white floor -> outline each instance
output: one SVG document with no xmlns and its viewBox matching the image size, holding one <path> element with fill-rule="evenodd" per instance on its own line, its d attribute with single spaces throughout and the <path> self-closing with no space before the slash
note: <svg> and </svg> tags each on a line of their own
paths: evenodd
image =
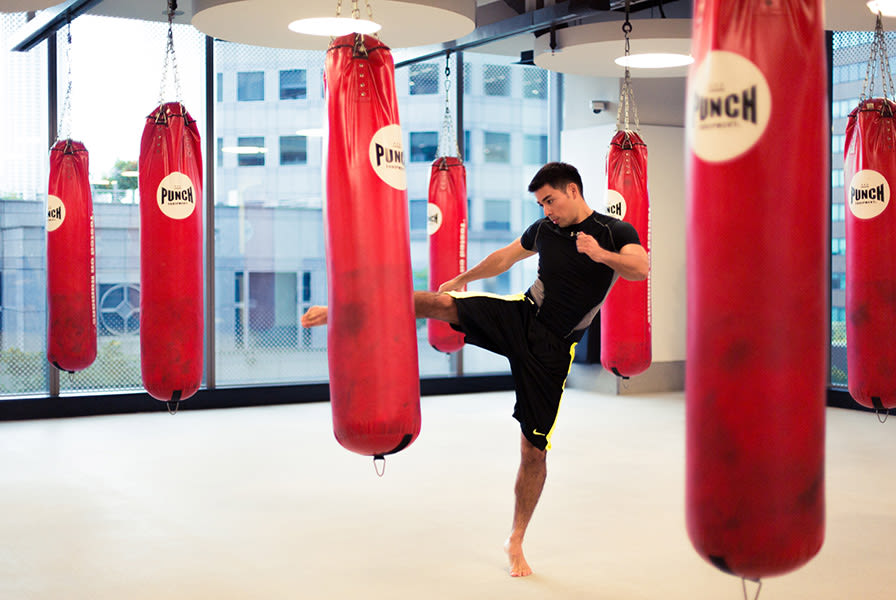
<svg viewBox="0 0 896 600">
<path fill-rule="evenodd" d="M 511 417 L 512 393 L 424 397 L 422 435 L 412 446 L 387 460 L 385 477 L 378 478 L 370 459 L 343 450 L 332 436 L 328 404 L 119 416 L 0 424 L 0 600 L 338 599 L 710 599 L 743 597 L 740 580 L 717 571 L 693 552 L 684 529 L 684 394 L 609 397 L 568 389 L 550 453 L 548 483 L 528 535 L 527 556 L 536 574 L 526 579 L 510 579 L 501 546 L 509 528 L 519 431 Z M 803 569 L 764 581 L 761 599 L 882 600 L 896 597 L 896 467 L 896 420 L 882 425 L 868 412 L 828 409 L 827 534 L 823 550 Z"/>
</svg>

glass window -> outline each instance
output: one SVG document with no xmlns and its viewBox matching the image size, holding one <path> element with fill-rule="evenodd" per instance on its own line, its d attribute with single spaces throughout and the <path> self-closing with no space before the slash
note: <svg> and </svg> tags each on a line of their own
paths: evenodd
<svg viewBox="0 0 896 600">
<path fill-rule="evenodd" d="M 241 72 L 261 70 L 288 90 L 288 94 L 301 94 L 302 76 L 307 84 L 302 102 L 259 102 L 242 104 L 237 111 L 219 107 L 215 115 L 215 134 L 225 140 L 225 146 L 254 147 L 256 152 L 270 142 L 273 158 L 265 161 L 265 154 L 238 154 L 236 160 L 225 156 L 224 165 L 215 169 L 215 304 L 214 309 L 216 382 L 221 385 L 321 382 L 327 379 L 326 328 L 304 329 L 298 323 L 299 316 L 312 304 L 327 304 L 326 267 L 323 238 L 322 193 L 322 169 L 324 164 L 321 137 L 294 133 L 299 130 L 318 128 L 326 119 L 326 103 L 318 87 L 325 55 L 318 51 L 263 48 L 215 40 L 214 61 L 230 78 Z M 266 165 L 262 168 L 241 168 L 243 164 Z"/>
<path fill-rule="evenodd" d="M 472 73 L 472 64 L 465 62 L 463 66 L 464 95 L 469 95 L 472 91 L 473 82 Z"/>
<path fill-rule="evenodd" d="M 511 73 L 509 65 L 505 65 L 485 64 L 483 71 L 483 89 L 486 96 L 510 96 L 510 75 Z"/>
<path fill-rule="evenodd" d="M 306 98 L 307 91 L 306 72 L 304 69 L 292 69 L 288 70 L 282 70 L 279 72 L 280 92 L 280 100 L 298 99 L 302 99 Z"/>
<path fill-rule="evenodd" d="M 283 165 L 307 164 L 307 138 L 304 136 L 297 136 L 280 136 L 280 164 Z"/>
<path fill-rule="evenodd" d="M 240 72 L 237 74 L 238 88 L 238 101 L 264 101 L 264 71 L 253 71 L 251 72 Z"/>
<path fill-rule="evenodd" d="M 431 162 L 435 160 L 438 147 L 438 132 L 410 132 L 410 138 L 411 154 L 409 159 L 413 162 Z"/>
<path fill-rule="evenodd" d="M 525 67 L 522 72 L 523 90 L 523 97 L 547 100 L 547 71 L 537 67 Z"/>
<path fill-rule="evenodd" d="M 419 231 L 426 230 L 427 226 L 427 217 L 428 203 L 427 199 L 410 199 L 409 210 L 410 229 L 414 231 Z"/>
<path fill-rule="evenodd" d="M 216 73 L 216 102 L 223 102 L 223 73 Z"/>
<path fill-rule="evenodd" d="M 536 165 L 541 166 L 547 162 L 547 135 L 536 135 L 526 134 L 524 137 L 524 145 L 523 149 L 524 159 L 524 163 L 528 165 Z"/>
<path fill-rule="evenodd" d="M 434 63 L 417 63 L 409 65 L 409 90 L 411 95 L 436 94 L 439 90 L 439 67 Z"/>
<path fill-rule="evenodd" d="M 265 163 L 265 155 L 266 149 L 264 145 L 264 137 L 238 137 L 238 166 L 263 166 Z"/>
<path fill-rule="evenodd" d="M 462 149 L 464 159 L 465 163 L 470 162 L 473 155 L 473 151 L 471 137 L 471 133 L 468 129 L 464 131 L 463 141 L 464 145 Z"/>
<path fill-rule="evenodd" d="M 484 132 L 484 140 L 483 149 L 484 161 L 488 163 L 505 163 L 510 162 L 510 133 Z"/>
</svg>

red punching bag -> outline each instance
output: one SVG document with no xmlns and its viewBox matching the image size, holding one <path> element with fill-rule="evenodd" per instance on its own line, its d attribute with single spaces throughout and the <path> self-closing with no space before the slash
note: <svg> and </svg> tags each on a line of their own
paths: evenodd
<svg viewBox="0 0 896 600">
<path fill-rule="evenodd" d="M 822 0 L 771 0 L 767 2 L 708 0 L 695 4 L 692 50 L 695 60 L 688 79 L 687 248 L 686 481 L 687 530 L 697 552 L 721 570 L 752 579 L 784 573 L 805 564 L 821 547 L 824 535 L 824 432 L 827 338 L 830 317 L 828 296 L 829 144 L 826 66 Z"/>
<path fill-rule="evenodd" d="M 342 446 L 357 453 L 376 457 L 396 452 L 408 446 L 417 436 L 421 427 L 418 360 L 411 267 L 406 182 L 392 55 L 388 47 L 372 37 L 351 34 L 333 39 L 326 54 L 325 69 L 329 126 L 325 214 L 326 250 L 328 281 L 328 351 L 331 404 L 335 437 Z"/>
<path fill-rule="evenodd" d="M 88 152 L 82 143 L 68 139 L 57 142 L 50 151 L 50 171 L 47 210 L 47 359 L 59 369 L 72 372 L 81 370 L 92 364 L 96 357 L 97 350 L 94 223 L 91 191 L 88 175 Z"/>
<path fill-rule="evenodd" d="M 201 383 L 203 356 L 202 197 L 202 163 L 200 137 L 196 123 L 180 102 L 160 104 L 147 118 L 141 142 L 139 161 L 141 286 L 140 291 L 140 328 L 141 368 L 144 388 L 158 400 L 176 403 L 193 395 Z"/>
<path fill-rule="evenodd" d="M 440 285 L 466 271 L 467 229 L 466 171 L 462 161 L 459 157 L 444 156 L 436 159 L 432 164 L 429 191 L 427 230 L 429 238 L 429 289 L 436 292 Z M 430 345 L 438 351 L 449 353 L 462 349 L 465 335 L 453 329 L 448 323 L 434 319 L 428 319 L 428 337 Z"/>
<path fill-rule="evenodd" d="M 891 188 L 889 182 L 896 180 L 896 153 L 894 149 L 896 103 L 886 98 L 865 99 L 864 91 L 859 106 L 850 113 L 847 125 L 844 158 L 844 178 L 848 185 L 846 196 L 845 232 L 846 288 L 845 292 L 848 382 L 850 394 L 860 404 L 882 411 L 896 406 L 896 342 L 896 251 L 893 234 L 896 229 L 896 210 L 889 208 Z M 889 62 L 885 53 L 881 58 L 885 76 L 889 77 Z M 874 41 L 886 48 L 878 15 L 878 30 L 880 37 Z"/>
<path fill-rule="evenodd" d="M 601 308 L 601 362 L 603 367 L 617 375 L 626 378 L 644 372 L 651 364 L 651 334 L 649 280 L 631 282 L 619 277 Z M 616 132 L 611 142 L 607 160 L 607 206 L 609 214 L 631 223 L 637 231 L 642 245 L 649 253 L 649 205 L 647 183 L 647 146 L 636 132 L 625 130 Z"/>
</svg>

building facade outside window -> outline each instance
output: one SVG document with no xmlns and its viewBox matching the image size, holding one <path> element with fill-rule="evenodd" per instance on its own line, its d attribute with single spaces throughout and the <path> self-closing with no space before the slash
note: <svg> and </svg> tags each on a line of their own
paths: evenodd
<svg viewBox="0 0 896 600">
<path fill-rule="evenodd" d="M 247 166 L 265 166 L 265 146 L 264 137 L 254 136 L 252 137 L 239 137 L 237 141 L 238 147 L 238 166 L 244 167 Z"/>
<path fill-rule="evenodd" d="M 264 101 L 264 71 L 254 71 L 252 72 L 241 72 L 237 74 L 237 81 L 238 85 L 237 90 L 237 101 Z"/>
<path fill-rule="evenodd" d="M 431 162 L 435 160 L 438 147 L 438 133 L 434 131 L 426 131 L 424 132 L 411 132 L 409 136 L 410 144 L 410 161 L 415 162 Z"/>
<path fill-rule="evenodd" d="M 295 135 L 293 136 L 280 136 L 279 140 L 280 152 L 280 165 L 295 165 L 307 163 L 307 137 Z"/>
<path fill-rule="evenodd" d="M 306 70 L 302 69 L 290 69 L 279 71 L 279 78 L 280 100 L 306 99 L 307 93 Z"/>
</svg>

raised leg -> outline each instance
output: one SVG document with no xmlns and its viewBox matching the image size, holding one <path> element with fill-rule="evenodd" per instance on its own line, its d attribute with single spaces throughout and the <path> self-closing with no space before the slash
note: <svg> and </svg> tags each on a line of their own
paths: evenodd
<svg viewBox="0 0 896 600">
<path fill-rule="evenodd" d="M 515 504 L 512 531 L 504 546 L 509 558 L 511 577 L 521 577 L 531 575 L 532 571 L 524 556 L 522 546 L 525 533 L 541 494 L 546 478 L 546 452 L 535 447 L 521 434 L 521 460 L 515 485 Z"/>
<path fill-rule="evenodd" d="M 414 299 L 415 317 L 420 318 L 431 318 L 457 324 L 458 320 L 457 310 L 454 298 L 444 293 L 421 291 L 414 291 Z M 305 328 L 325 325 L 327 323 L 328 311 L 326 306 L 315 305 L 309 308 L 301 318 L 301 325 Z"/>
</svg>

